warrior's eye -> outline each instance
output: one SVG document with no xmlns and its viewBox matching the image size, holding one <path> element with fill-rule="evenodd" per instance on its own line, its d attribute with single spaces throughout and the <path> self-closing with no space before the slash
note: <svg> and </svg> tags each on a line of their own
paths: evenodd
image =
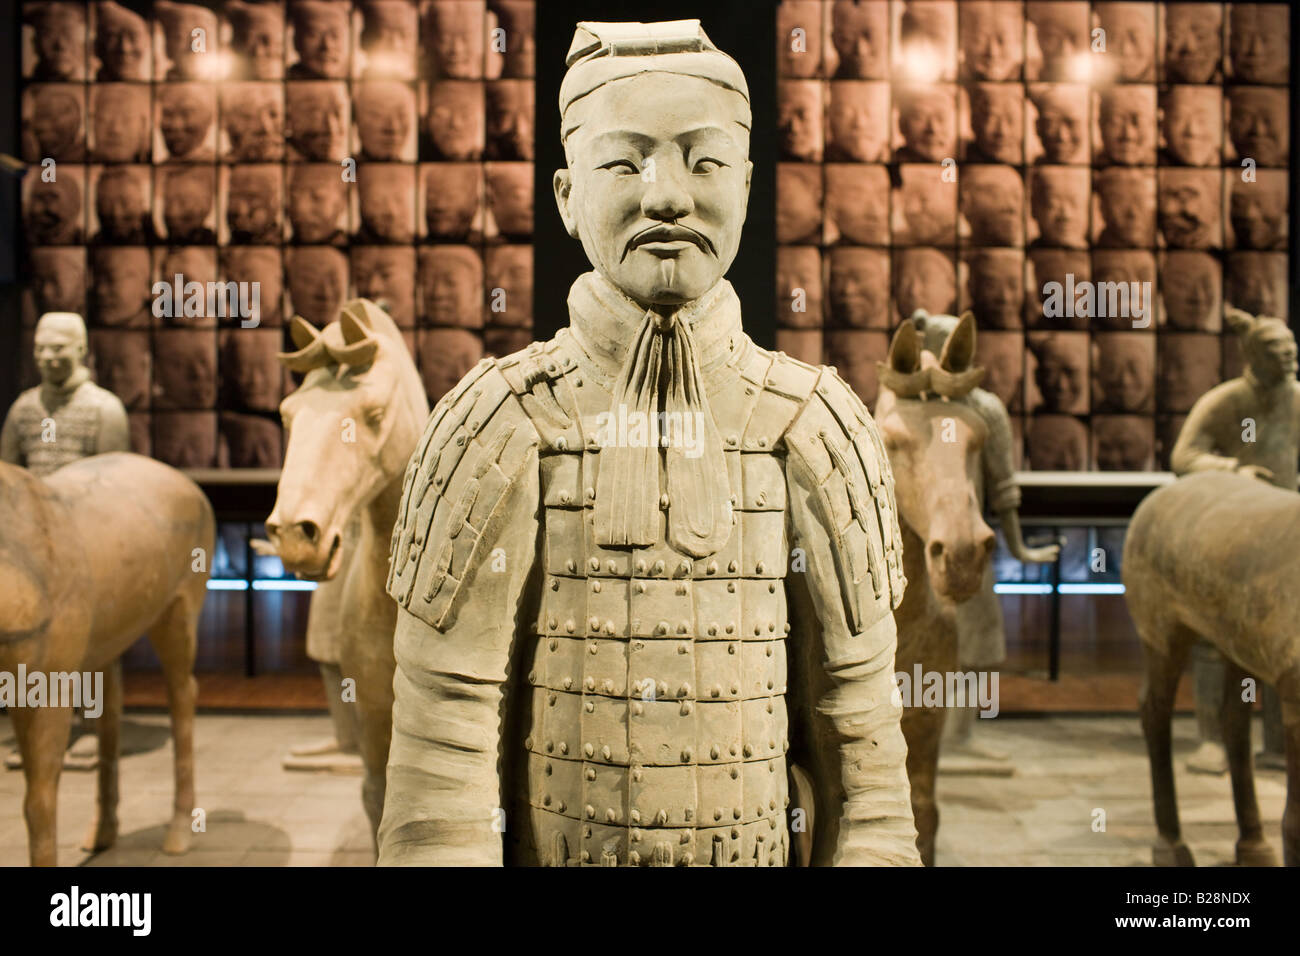
<svg viewBox="0 0 1300 956">
<path fill-rule="evenodd" d="M 608 170 L 618 175 L 640 175 L 640 169 L 632 161 L 624 159 L 620 159 L 601 165 L 598 169 Z"/>
<path fill-rule="evenodd" d="M 699 160 L 695 164 L 692 171 L 696 174 L 709 174 L 727 165 L 715 159 L 705 157 Z"/>
<path fill-rule="evenodd" d="M 375 406 L 366 411 L 365 416 L 367 423 L 373 427 L 377 427 L 383 420 L 385 409 L 381 406 Z"/>
</svg>

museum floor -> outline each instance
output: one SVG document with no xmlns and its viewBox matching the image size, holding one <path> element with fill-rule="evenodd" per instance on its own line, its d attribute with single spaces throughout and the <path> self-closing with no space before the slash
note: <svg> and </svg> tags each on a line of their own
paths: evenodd
<svg viewBox="0 0 1300 956">
<path fill-rule="evenodd" d="M 206 812 L 207 828 L 188 855 L 168 858 L 159 849 L 171 799 L 171 753 L 165 713 L 136 713 L 124 721 L 119 843 L 115 848 L 92 858 L 76 848 L 91 818 L 95 774 L 65 771 L 59 797 L 59 860 L 65 865 L 369 865 L 373 860 L 359 794 L 360 778 L 285 772 L 279 760 L 291 745 L 329 732 L 326 716 L 201 714 L 195 727 L 199 804 Z M 981 741 L 1014 754 L 1016 775 L 1000 778 L 942 775 L 938 784 L 942 820 L 938 840 L 938 865 L 1022 865 L 1141 866 L 1150 862 L 1149 842 L 1154 832 L 1146 756 L 1136 716 L 1053 716 L 1041 718 L 1002 718 L 980 725 Z M 1236 833 L 1228 778 L 1186 773 L 1182 763 L 1194 747 L 1194 719 L 1180 716 L 1174 722 L 1178 790 L 1185 838 L 1201 866 L 1230 864 Z M 23 781 L 21 772 L 0 770 L 0 867 L 26 864 L 26 838 L 21 812 Z M 1256 783 L 1267 836 L 1277 850 L 1286 783 L 1281 771 L 1259 771 Z M 0 752 L 14 746 L 8 717 L 0 717 Z M 1105 811 L 1105 832 L 1092 830 L 1097 809 Z"/>
</svg>

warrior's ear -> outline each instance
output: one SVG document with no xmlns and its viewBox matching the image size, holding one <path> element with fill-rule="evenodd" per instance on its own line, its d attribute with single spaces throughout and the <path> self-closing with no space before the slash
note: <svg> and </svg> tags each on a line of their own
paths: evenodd
<svg viewBox="0 0 1300 956">
<path fill-rule="evenodd" d="M 888 367 L 900 373 L 909 374 L 920 368 L 922 341 L 922 337 L 911 319 L 904 321 L 895 334 L 891 342 L 888 357 Z"/>
<path fill-rule="evenodd" d="M 572 193 L 572 177 L 568 168 L 556 170 L 553 179 L 553 189 L 559 213 L 569 235 L 574 238 L 580 238 L 576 218 L 571 211 L 570 204 Z"/>
<path fill-rule="evenodd" d="M 963 371 L 971 367 L 975 355 L 976 331 L 973 313 L 968 310 L 961 315 L 957 324 L 944 343 L 940 357 L 940 367 L 947 371 L 956 372 Z"/>
</svg>

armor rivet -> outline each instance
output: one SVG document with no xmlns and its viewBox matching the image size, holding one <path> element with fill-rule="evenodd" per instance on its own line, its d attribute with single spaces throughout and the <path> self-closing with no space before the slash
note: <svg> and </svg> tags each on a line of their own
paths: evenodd
<svg viewBox="0 0 1300 956">
<path fill-rule="evenodd" d="M 654 684 L 657 694 L 657 696 L 662 698 L 668 696 L 668 688 L 666 682 L 662 681 L 659 681 Z"/>
<path fill-rule="evenodd" d="M 643 838 L 643 834 L 641 830 L 633 828 L 631 832 L 631 840 L 634 842 L 641 842 Z"/>
<path fill-rule="evenodd" d="M 440 487 L 443 483 L 443 476 L 437 476 L 434 480 L 434 485 Z"/>
<path fill-rule="evenodd" d="M 768 690 L 774 690 L 774 683 L 772 680 L 768 680 L 766 685 Z"/>
<path fill-rule="evenodd" d="M 458 435 L 455 444 L 459 447 L 463 447 L 466 441 L 466 435 Z"/>
<path fill-rule="evenodd" d="M 678 625 L 677 632 L 679 634 L 686 634 L 689 629 L 687 623 L 682 623 Z"/>
<path fill-rule="evenodd" d="M 567 807 L 567 803 L 561 799 L 557 805 L 557 811 L 562 814 L 566 811 Z"/>
<path fill-rule="evenodd" d="M 589 700 L 584 702 L 584 708 L 587 713 L 594 713 L 594 702 Z"/>
<path fill-rule="evenodd" d="M 590 566 L 592 571 L 598 571 L 600 568 L 600 563 L 598 558 L 594 557 L 590 559 Z"/>
<path fill-rule="evenodd" d="M 584 381 L 580 378 L 574 378 L 573 383 L 575 387 L 582 387 Z"/>
<path fill-rule="evenodd" d="M 735 573 L 738 569 L 737 562 L 731 561 L 728 565 L 728 573 Z"/>
<path fill-rule="evenodd" d="M 633 769 L 633 782 L 640 782 L 643 778 L 643 771 L 640 767 Z"/>
<path fill-rule="evenodd" d="M 560 584 L 558 579 L 552 579 L 551 584 L 551 590 L 555 591 L 559 591 Z"/>
<path fill-rule="evenodd" d="M 735 627 L 734 622 L 729 622 L 725 628 L 726 633 L 730 634 L 735 631 Z"/>
<path fill-rule="evenodd" d="M 784 622 L 783 629 L 784 633 L 789 634 L 791 629 L 789 622 Z"/>
<path fill-rule="evenodd" d="M 722 810 L 719 808 L 715 808 L 714 813 L 714 821 L 720 821 L 722 814 Z"/>
<path fill-rule="evenodd" d="M 770 714 L 773 713 L 773 706 L 771 701 L 769 700 L 766 707 L 766 712 Z"/>
<path fill-rule="evenodd" d="M 733 817 L 738 820 L 742 818 L 743 815 L 742 808 L 736 806 L 733 810 Z M 735 838 L 733 835 L 733 839 Z"/>
<path fill-rule="evenodd" d="M 710 758 L 715 760 L 719 758 L 720 754 L 719 748 L 715 745 L 710 748 Z"/>
<path fill-rule="evenodd" d="M 655 626 L 655 635 L 663 635 L 667 633 L 669 629 L 669 623 L 661 621 Z"/>
<path fill-rule="evenodd" d="M 592 781 L 596 780 L 596 773 L 595 769 L 590 767 L 585 770 L 585 776 L 587 780 Z"/>
<path fill-rule="evenodd" d="M 739 770 L 733 765 L 730 770 L 729 775 L 732 780 L 737 779 L 739 775 Z"/>
<path fill-rule="evenodd" d="M 544 806 L 550 806 L 552 801 L 551 795 L 546 794 L 543 799 Z"/>
<path fill-rule="evenodd" d="M 567 492 L 560 492 L 559 497 L 560 503 L 566 505 L 570 503 L 571 499 L 571 495 Z M 557 439 L 557 447 L 559 442 L 563 441 L 562 437 L 561 439 Z"/>
<path fill-rule="evenodd" d="M 766 656 L 770 658 L 773 654 L 772 646 L 769 642 L 766 647 Z"/>
<path fill-rule="evenodd" d="M 546 752 L 550 753 L 554 752 L 555 746 L 553 741 L 547 741 L 545 746 Z"/>
<path fill-rule="evenodd" d="M 713 636 L 717 634 L 717 623 L 712 623 L 708 626 L 707 631 L 708 635 Z"/>
<path fill-rule="evenodd" d="M 663 561 L 659 559 L 653 566 L 652 573 L 655 575 L 662 575 L 665 570 L 665 565 Z"/>
<path fill-rule="evenodd" d="M 558 699 L 556 694 L 552 693 L 548 695 L 548 703 L 550 706 L 554 706 Z"/>
<path fill-rule="evenodd" d="M 726 437 L 726 443 L 730 446 L 735 446 L 737 442 L 737 436 L 731 435 Z"/>
<path fill-rule="evenodd" d="M 567 755 L 568 751 L 568 747 L 567 742 L 561 741 L 559 744 L 559 750 L 562 755 Z"/>
<path fill-rule="evenodd" d="M 566 561 L 565 568 L 571 573 L 576 572 L 576 564 L 574 560 L 570 559 Z"/>
<path fill-rule="evenodd" d="M 589 653 L 595 655 L 598 651 L 598 644 L 594 641 L 589 644 Z"/>
<path fill-rule="evenodd" d="M 679 571 L 683 574 L 690 574 L 693 570 L 692 562 L 688 560 L 683 560 L 679 566 Z"/>
<path fill-rule="evenodd" d="M 685 807 L 683 813 L 685 821 L 690 822 L 693 818 L 693 808 Z M 688 834 L 682 834 L 682 843 L 688 842 Z"/>
<path fill-rule="evenodd" d="M 553 362 L 547 364 L 546 370 L 549 374 L 554 375 L 557 373 L 558 369 L 557 365 Z"/>
<path fill-rule="evenodd" d="M 735 581 L 729 581 L 727 584 L 727 589 L 728 593 L 735 593 L 736 589 Z"/>
<path fill-rule="evenodd" d="M 553 764 L 548 761 L 545 766 L 544 772 L 548 776 L 553 775 Z"/>
<path fill-rule="evenodd" d="M 669 496 L 666 494 L 661 494 L 659 501 L 659 505 L 661 509 L 668 509 L 669 505 Z"/>
<path fill-rule="evenodd" d="M 590 838 L 593 832 L 591 826 L 587 825 L 584 825 L 583 830 L 583 836 L 586 838 Z M 588 855 L 585 850 L 583 853 L 583 857 L 587 859 Z"/>
<path fill-rule="evenodd" d="M 634 823 L 640 823 L 640 812 L 636 809 L 632 809 L 630 812 L 630 820 Z"/>
<path fill-rule="evenodd" d="M 554 443 L 557 450 L 562 451 L 566 451 L 568 447 L 567 437 L 561 435 L 556 438 Z M 567 493 L 561 495 L 562 503 L 568 504 L 568 496 Z"/>
<path fill-rule="evenodd" d="M 711 688 L 710 693 L 711 697 L 716 698 L 720 697 L 721 689 L 719 685 L 715 685 Z"/>
<path fill-rule="evenodd" d="M 548 629 L 555 630 L 559 624 L 555 618 L 550 618 L 548 621 Z"/>
<path fill-rule="evenodd" d="M 604 630 L 607 635 L 613 635 L 616 630 L 616 626 L 612 620 L 608 620 L 605 622 L 605 626 Z"/>
<path fill-rule="evenodd" d="M 732 744 L 729 749 L 730 755 L 735 756 L 737 753 L 737 748 L 735 744 Z"/>
<path fill-rule="evenodd" d="M 612 808 L 608 808 L 605 815 L 607 822 L 615 822 L 617 819 L 617 815 L 616 811 Z"/>
<path fill-rule="evenodd" d="M 769 582 L 768 589 L 770 593 L 775 593 L 776 589 L 776 586 L 774 582 Z"/>
<path fill-rule="evenodd" d="M 630 865 L 639 865 L 641 859 L 640 854 L 636 851 L 630 851 L 628 859 Z"/>
<path fill-rule="evenodd" d="M 743 753 L 746 758 L 752 757 L 753 753 L 753 749 L 751 745 L 745 744 L 743 749 Z"/>
<path fill-rule="evenodd" d="M 573 682 L 573 677 L 564 677 L 563 683 L 564 689 L 568 690 L 571 689 Z"/>
<path fill-rule="evenodd" d="M 683 762 L 690 762 L 692 758 L 692 750 L 689 748 L 685 748 L 681 753 L 681 758 Z"/>
<path fill-rule="evenodd" d="M 591 691 L 595 689 L 595 682 L 594 677 L 588 677 L 585 682 L 586 689 Z"/>
<path fill-rule="evenodd" d="M 646 592 L 646 586 L 644 582 L 637 581 L 635 585 L 635 593 L 641 594 Z"/>
<path fill-rule="evenodd" d="M 769 621 L 768 626 L 768 630 L 771 634 L 775 632 L 775 621 Z"/>
<path fill-rule="evenodd" d="M 585 496 L 589 499 L 594 499 L 595 495 L 595 489 L 589 486 L 585 490 Z"/>
<path fill-rule="evenodd" d="M 592 591 L 595 593 L 600 593 L 602 588 L 602 583 L 598 580 L 593 580 L 592 583 Z"/>
<path fill-rule="evenodd" d="M 728 644 L 728 653 L 732 655 L 736 654 L 736 644 Z"/>
<path fill-rule="evenodd" d="M 763 448 L 767 446 L 767 439 L 764 437 L 760 437 L 757 441 L 758 447 Z"/>
<path fill-rule="evenodd" d="M 762 631 L 761 625 L 756 624 L 754 628 L 754 633 L 756 636 L 761 635 Z"/>
<path fill-rule="evenodd" d="M 679 644 L 678 651 L 679 654 L 684 655 L 689 652 L 689 645 L 684 642 Z"/>
<path fill-rule="evenodd" d="M 693 709 L 692 702 L 686 701 L 681 704 L 679 712 L 681 716 L 687 716 L 691 714 Z"/>
<path fill-rule="evenodd" d="M 610 747 L 607 745 L 602 748 L 601 753 L 603 758 L 607 761 L 612 760 L 612 752 Z"/>
<path fill-rule="evenodd" d="M 769 762 L 767 765 L 770 773 L 775 773 L 776 768 L 774 762 Z"/>
<path fill-rule="evenodd" d="M 775 740 L 770 740 L 769 743 L 769 749 L 773 749 L 773 751 L 776 747 L 776 743 Z"/>
<path fill-rule="evenodd" d="M 762 505 L 766 503 L 766 491 L 760 491 L 756 496 L 756 502 L 758 505 Z"/>
<path fill-rule="evenodd" d="M 678 691 L 678 697 L 689 697 L 691 693 L 691 686 L 688 682 L 684 682 L 680 687 Z"/>
<path fill-rule="evenodd" d="M 584 746 L 584 751 L 587 757 L 592 757 L 594 754 L 594 744 L 589 743 Z"/>
<path fill-rule="evenodd" d="M 639 640 L 634 642 L 634 650 L 640 650 L 644 649 L 644 642 Z"/>
<path fill-rule="evenodd" d="M 764 562 L 760 561 L 756 563 L 756 573 L 760 575 L 765 574 L 765 566 Z"/>
<path fill-rule="evenodd" d="M 567 633 L 571 634 L 575 633 L 576 629 L 576 624 L 573 619 L 567 619 L 564 626 Z"/>
<path fill-rule="evenodd" d="M 612 559 L 607 562 L 607 569 L 610 574 L 616 574 L 618 571 L 618 563 Z"/>
<path fill-rule="evenodd" d="M 735 684 L 732 684 L 730 689 L 731 695 L 737 695 L 739 692 L 739 686 Z"/>
<path fill-rule="evenodd" d="M 666 810 L 661 809 L 656 816 L 656 822 L 662 826 L 667 824 L 668 820 L 668 814 Z"/>
<path fill-rule="evenodd" d="M 642 574 L 646 573 L 647 568 L 647 564 L 645 560 L 638 560 L 635 566 L 637 574 Z"/>
<path fill-rule="evenodd" d="M 533 739 L 531 736 L 527 736 L 524 742 L 525 748 L 527 750 L 531 750 L 533 745 Z"/>
<path fill-rule="evenodd" d="M 710 561 L 707 567 L 707 574 L 711 575 L 716 573 L 718 569 L 717 561 Z"/>
<path fill-rule="evenodd" d="M 557 650 L 558 645 L 558 641 L 555 639 L 551 639 L 549 642 L 549 650 L 553 652 Z"/>
<path fill-rule="evenodd" d="M 783 751 L 788 751 L 789 743 L 788 739 L 784 739 L 782 743 L 782 747 Z"/>
<path fill-rule="evenodd" d="M 528 677 L 530 685 L 536 683 L 536 671 L 530 671 Z"/>
<path fill-rule="evenodd" d="M 769 800 L 768 809 L 774 811 L 776 808 L 776 802 L 774 798 Z"/>
<path fill-rule="evenodd" d="M 634 716 L 640 716 L 643 712 L 643 705 L 638 701 L 633 703 L 632 708 L 632 712 Z"/>
</svg>

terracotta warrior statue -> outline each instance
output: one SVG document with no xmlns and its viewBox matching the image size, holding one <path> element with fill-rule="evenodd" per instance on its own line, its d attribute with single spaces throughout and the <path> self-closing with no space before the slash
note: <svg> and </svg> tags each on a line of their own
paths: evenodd
<svg viewBox="0 0 1300 956">
<path fill-rule="evenodd" d="M 39 318 L 35 332 L 35 362 L 42 384 L 22 392 L 9 411 L 0 432 L 0 461 L 24 467 L 42 479 L 68 463 L 91 455 L 130 450 L 128 422 L 125 406 L 113 393 L 95 384 L 85 363 L 88 336 L 82 316 L 69 312 L 47 312 Z M 93 769 L 97 761 L 97 738 L 89 734 L 78 737 L 64 760 L 66 769 Z M 21 766 L 21 753 L 16 749 L 6 757 L 5 764 L 14 770 Z"/>
<path fill-rule="evenodd" d="M 1014 442 L 1010 418 L 1004 403 L 992 392 L 975 385 L 962 400 L 985 421 L 988 435 L 980 450 L 982 481 L 975 487 L 981 506 L 996 515 L 1009 552 L 1022 563 L 1049 563 L 1055 561 L 1061 548 L 1056 544 L 1029 548 L 1023 539 L 1018 510 L 1022 497 L 1015 475 Z M 1006 655 L 1005 629 L 999 600 L 994 590 L 995 576 L 994 561 L 985 562 L 978 595 L 955 605 L 954 614 L 958 646 L 958 666 L 961 671 L 981 671 L 999 667 Z M 955 709 L 945 724 L 941 772 L 1008 774 L 1012 772 L 1007 753 L 977 743 L 972 739 L 978 706 L 972 701 L 970 706 Z M 923 349 L 931 353 L 936 362 L 961 319 L 951 315 L 930 315 L 920 310 L 911 319 L 922 336 Z"/>
<path fill-rule="evenodd" d="M 95 384 L 84 362 L 87 350 L 87 334 L 82 316 L 68 312 L 49 312 L 40 317 L 35 332 L 35 360 L 42 384 L 22 392 L 6 417 L 0 437 L 0 460 L 25 467 L 41 478 L 67 463 L 94 454 L 130 450 L 127 414 L 121 401 L 111 392 Z"/>
<path fill-rule="evenodd" d="M 1170 458 L 1172 469 L 1178 476 L 1210 470 L 1242 472 L 1294 493 L 1297 489 L 1297 464 L 1300 459 L 1300 383 L 1296 379 L 1297 346 L 1293 333 L 1282 319 L 1264 316 L 1255 317 L 1231 307 L 1224 312 L 1227 323 L 1238 336 L 1247 365 L 1245 374 L 1216 386 L 1196 401 L 1183 425 Z M 1192 644 L 1200 748 L 1188 759 L 1188 768 L 1199 772 L 1223 774 L 1229 770 L 1219 718 L 1223 683 L 1223 656 L 1204 640 Z M 1257 759 L 1262 767 L 1285 769 L 1284 744 L 1280 701 L 1273 687 L 1260 688 L 1264 712 L 1264 746 Z"/>
<path fill-rule="evenodd" d="M 740 302 L 724 277 L 737 252 L 750 183 L 748 90 L 739 65 L 712 44 L 695 19 L 662 23 L 579 23 L 559 101 L 567 166 L 553 177 L 559 214 L 594 266 L 569 291 L 569 327 L 513 356 L 482 361 L 437 405 L 408 468 L 393 537 L 388 592 L 397 603 L 393 729 L 379 859 L 380 864 L 677 865 L 918 864 L 893 672 L 896 634 L 891 610 L 903 596 L 892 474 L 866 407 L 834 372 L 758 348 L 741 328 Z"/>
</svg>

